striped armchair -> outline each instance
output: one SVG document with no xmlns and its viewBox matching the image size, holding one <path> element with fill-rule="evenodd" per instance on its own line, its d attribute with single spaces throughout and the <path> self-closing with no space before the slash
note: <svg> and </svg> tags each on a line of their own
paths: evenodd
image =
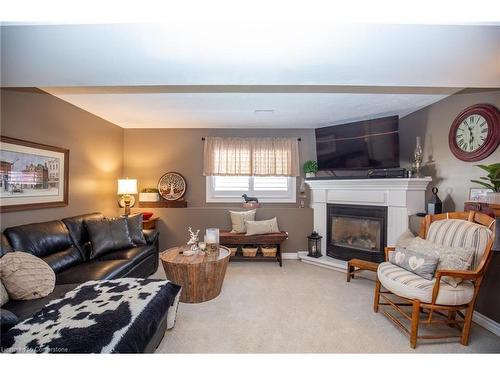
<svg viewBox="0 0 500 375">
<path fill-rule="evenodd" d="M 486 215 L 472 212 L 458 212 L 435 215 L 427 215 L 422 225 L 419 236 L 434 243 L 451 247 L 466 247 L 474 249 L 474 254 L 470 270 L 438 270 L 434 279 L 428 280 L 388 262 L 389 252 L 396 250 L 392 248 L 385 248 L 386 261 L 380 264 L 377 271 L 377 280 L 375 288 L 374 311 L 378 312 L 379 306 L 383 305 L 388 307 L 382 312 L 401 329 L 410 336 L 410 346 L 415 349 L 418 338 L 431 339 L 440 339 L 450 337 L 460 337 L 461 345 L 467 345 L 475 303 L 483 277 L 491 257 L 491 250 L 493 242 L 494 219 Z M 420 324 L 446 324 L 461 331 L 459 335 L 417 335 Z M 463 280 L 456 288 L 441 280 L 445 276 L 457 277 Z M 400 319 L 406 319 L 411 323 L 408 329 Z M 398 311 L 401 315 L 399 320 L 393 312 Z"/>
</svg>

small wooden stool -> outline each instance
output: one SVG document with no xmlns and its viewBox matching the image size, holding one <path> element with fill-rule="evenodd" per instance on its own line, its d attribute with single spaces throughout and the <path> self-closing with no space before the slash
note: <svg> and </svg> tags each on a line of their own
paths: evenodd
<svg viewBox="0 0 500 375">
<path fill-rule="evenodd" d="M 349 261 L 348 260 L 347 269 L 347 282 L 350 282 L 350 278 L 354 278 L 354 274 L 362 270 L 368 270 L 376 273 L 378 268 L 379 264 L 374 262 L 366 261 L 359 259 L 354 258 Z"/>
</svg>

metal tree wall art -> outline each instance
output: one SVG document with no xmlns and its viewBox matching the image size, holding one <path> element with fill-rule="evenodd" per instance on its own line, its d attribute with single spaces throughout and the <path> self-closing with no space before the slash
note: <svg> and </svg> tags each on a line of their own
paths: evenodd
<svg viewBox="0 0 500 375">
<path fill-rule="evenodd" d="M 181 174 L 174 172 L 170 172 L 163 175 L 160 179 L 158 183 L 158 190 L 161 196 L 165 199 L 171 201 L 180 199 L 185 194 L 187 185 L 185 180 Z"/>
</svg>

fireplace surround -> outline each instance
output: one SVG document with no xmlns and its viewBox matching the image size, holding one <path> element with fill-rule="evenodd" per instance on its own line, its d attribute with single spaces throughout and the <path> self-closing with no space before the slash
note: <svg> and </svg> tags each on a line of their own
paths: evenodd
<svg viewBox="0 0 500 375">
<path fill-rule="evenodd" d="M 324 237 L 321 251 L 323 256 L 317 259 L 298 255 L 302 261 L 330 268 L 345 270 L 346 266 L 345 258 L 338 257 L 333 258 L 327 254 L 327 245 L 330 239 L 328 235 L 328 205 L 335 204 L 339 205 L 366 206 L 378 207 L 386 210 L 386 231 L 385 246 L 393 246 L 400 235 L 409 228 L 409 216 L 414 215 L 419 212 L 425 212 L 425 194 L 428 184 L 433 180 L 429 177 L 421 178 L 391 178 L 369 179 L 341 179 L 318 177 L 305 180 L 311 191 L 311 201 L 310 206 L 314 212 L 314 230 Z"/>
<path fill-rule="evenodd" d="M 386 244 L 387 207 L 378 206 L 335 204 L 327 204 L 327 247 L 326 252 L 328 256 L 339 259 L 348 260 L 356 258 L 374 262 L 379 262 L 383 261 L 384 248 Z"/>
</svg>

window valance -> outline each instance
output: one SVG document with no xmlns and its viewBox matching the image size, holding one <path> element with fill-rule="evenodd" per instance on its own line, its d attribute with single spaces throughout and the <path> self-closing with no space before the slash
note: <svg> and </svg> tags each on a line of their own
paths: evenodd
<svg viewBox="0 0 500 375">
<path fill-rule="evenodd" d="M 285 176 L 294 177 L 299 176 L 299 161 L 298 142 L 297 138 L 283 137 L 241 138 L 219 137 L 206 137 L 204 145 L 204 167 L 203 174 L 206 176 Z"/>
</svg>

